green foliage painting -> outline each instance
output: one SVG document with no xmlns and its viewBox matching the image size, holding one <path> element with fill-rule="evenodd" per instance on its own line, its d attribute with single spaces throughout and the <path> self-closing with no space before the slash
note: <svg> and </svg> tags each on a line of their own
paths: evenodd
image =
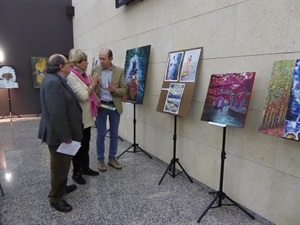
<svg viewBox="0 0 300 225">
<path fill-rule="evenodd" d="M 268 90 L 268 94 L 266 99 L 266 103 L 263 111 L 261 124 L 258 130 L 263 133 L 300 141 L 300 95 L 299 97 L 300 89 L 300 78 L 299 74 L 300 60 L 284 60 L 282 61 L 276 61 L 274 64 L 271 79 Z"/>
</svg>

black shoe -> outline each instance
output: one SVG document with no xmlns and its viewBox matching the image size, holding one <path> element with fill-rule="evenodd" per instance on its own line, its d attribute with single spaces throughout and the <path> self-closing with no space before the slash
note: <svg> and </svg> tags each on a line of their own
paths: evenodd
<svg viewBox="0 0 300 225">
<path fill-rule="evenodd" d="M 93 170 L 89 168 L 87 169 L 84 170 L 84 168 L 81 173 L 82 175 L 86 175 L 95 176 L 99 175 L 99 172 L 95 171 L 93 171 Z"/>
<path fill-rule="evenodd" d="M 77 188 L 77 186 L 75 185 L 67 185 L 66 188 L 66 193 L 68 193 L 68 194 L 76 190 Z"/>
<path fill-rule="evenodd" d="M 75 172 L 77 173 L 73 173 L 72 179 L 77 183 L 82 185 L 85 184 L 86 184 L 86 182 L 84 178 L 83 178 L 79 172 Z"/>
<path fill-rule="evenodd" d="M 61 212 L 68 212 L 72 211 L 72 206 L 68 204 L 65 200 L 63 200 L 57 203 L 50 203 L 50 205 L 58 211 Z"/>
</svg>

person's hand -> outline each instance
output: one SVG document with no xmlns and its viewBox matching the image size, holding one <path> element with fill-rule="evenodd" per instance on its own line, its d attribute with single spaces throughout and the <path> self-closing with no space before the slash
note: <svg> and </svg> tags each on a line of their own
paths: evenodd
<svg viewBox="0 0 300 225">
<path fill-rule="evenodd" d="M 110 81 L 107 89 L 112 93 L 114 93 L 116 88 L 116 86 L 115 82 L 111 81 L 111 83 Z"/>
<path fill-rule="evenodd" d="M 71 144 L 72 143 L 72 139 L 68 140 L 64 143 L 68 144 Z"/>
<path fill-rule="evenodd" d="M 100 84 L 100 79 L 98 73 L 96 72 L 95 71 L 91 77 L 91 79 L 92 85 L 95 87 L 99 82 Z"/>
</svg>

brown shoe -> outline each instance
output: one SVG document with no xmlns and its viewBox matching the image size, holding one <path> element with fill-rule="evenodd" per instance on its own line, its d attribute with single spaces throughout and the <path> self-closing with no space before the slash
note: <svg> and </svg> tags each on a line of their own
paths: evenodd
<svg viewBox="0 0 300 225">
<path fill-rule="evenodd" d="M 113 160 L 109 160 L 108 165 L 112 166 L 114 168 L 119 170 L 123 168 L 122 167 L 120 163 L 115 159 L 111 159 Z"/>
<path fill-rule="evenodd" d="M 99 160 L 101 161 L 98 161 L 98 167 L 99 171 L 103 172 L 107 171 L 107 167 L 104 161 L 103 160 Z"/>
</svg>

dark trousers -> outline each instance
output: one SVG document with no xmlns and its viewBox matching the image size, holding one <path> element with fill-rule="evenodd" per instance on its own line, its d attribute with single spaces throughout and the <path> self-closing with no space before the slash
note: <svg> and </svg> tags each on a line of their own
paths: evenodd
<svg viewBox="0 0 300 225">
<path fill-rule="evenodd" d="M 74 170 L 75 173 L 80 171 L 80 169 L 87 170 L 89 167 L 89 152 L 91 133 L 91 127 L 89 127 L 84 129 L 83 130 L 83 138 L 81 142 L 81 146 L 77 153 L 76 154 L 72 159 Z"/>
<path fill-rule="evenodd" d="M 50 154 L 50 160 L 51 182 L 51 189 L 48 196 L 51 203 L 56 203 L 61 201 L 66 193 L 66 187 L 68 174 L 70 167 L 72 156 L 56 152 L 58 146 L 48 146 Z"/>
</svg>

